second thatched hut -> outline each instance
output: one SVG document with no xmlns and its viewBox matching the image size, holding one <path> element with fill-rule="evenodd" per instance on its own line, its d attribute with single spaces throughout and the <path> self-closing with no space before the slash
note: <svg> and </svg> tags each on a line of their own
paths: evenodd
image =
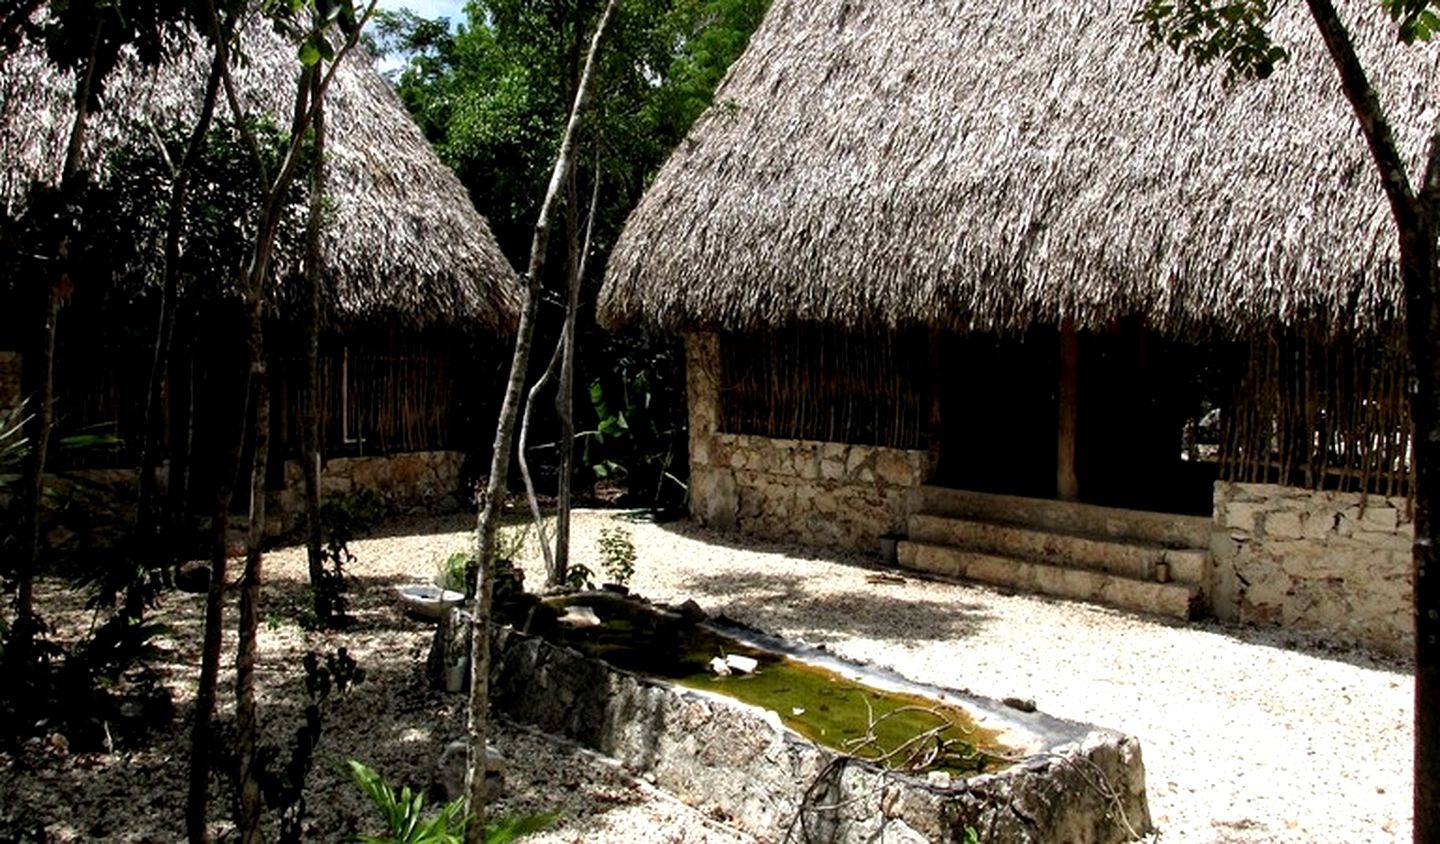
<svg viewBox="0 0 1440 844">
<path fill-rule="evenodd" d="M 459 180 L 436 155 L 370 57 L 361 49 L 341 66 L 327 95 L 327 222 L 323 235 L 322 433 L 328 495 L 369 490 L 399 509 L 448 507 L 468 501 L 459 479 L 467 450 L 486 446 L 474 433 L 485 429 L 520 304 L 518 279 Z M 60 433 L 102 430 L 118 433 L 125 447 L 107 458 L 86 457 L 123 468 L 135 465 L 158 305 L 155 279 L 129 277 L 112 284 L 113 268 L 91 267 L 62 315 L 56 374 Z M 237 368 L 243 357 L 243 313 L 225 278 L 189 278 L 166 398 L 168 459 L 190 467 L 169 477 L 198 503 L 216 479 L 199 458 L 233 435 Z M 102 182 L 117 156 L 147 150 L 173 127 L 188 128 L 198 112 L 209 50 L 195 38 L 180 36 L 169 60 L 155 70 L 127 61 L 106 83 L 101 109 L 92 116 L 85 160 Z M 21 213 L 32 184 L 56 182 L 74 113 L 72 78 L 50 67 L 39 47 L 26 47 L 0 65 L 0 190 L 9 216 Z M 276 260 L 268 339 L 273 397 L 272 530 L 284 527 L 300 510 L 298 384 L 292 377 L 302 348 L 293 291 L 303 250 L 291 247 Z M 252 114 L 283 127 L 288 121 L 299 66 L 295 49 L 259 20 L 246 29 L 233 79 Z M 29 337 L 31 310 L 6 308 L 3 339 Z M 13 382 L 17 357 L 1 359 Z M 8 295 L 18 300 L 23 286 L 17 278 Z"/>
</svg>

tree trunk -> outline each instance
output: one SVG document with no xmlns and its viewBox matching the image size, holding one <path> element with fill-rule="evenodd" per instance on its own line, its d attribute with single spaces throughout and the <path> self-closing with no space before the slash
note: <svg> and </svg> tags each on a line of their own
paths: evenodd
<svg viewBox="0 0 1440 844">
<path fill-rule="evenodd" d="M 321 504 L 320 476 L 321 472 L 319 346 L 322 273 L 320 249 L 324 208 L 325 174 L 324 162 L 325 130 L 323 103 L 318 90 L 320 80 L 317 74 L 312 85 L 311 94 L 315 109 L 312 166 L 309 185 L 310 203 L 306 234 L 306 253 L 304 279 L 304 385 L 301 415 L 307 550 L 310 581 L 316 616 L 322 624 L 329 624 L 334 608 L 332 591 L 324 569 L 323 542 L 320 514 Z"/>
<path fill-rule="evenodd" d="M 562 352 L 562 344 L 558 343 L 544 371 L 528 393 L 521 419 L 516 454 L 526 492 L 526 496 L 536 528 L 538 542 L 546 567 L 547 585 L 553 586 L 565 582 L 563 572 L 557 579 L 554 554 L 539 505 L 527 457 L 530 418 L 537 399 L 542 390 L 554 375 Z"/>
<path fill-rule="evenodd" d="M 154 556 L 160 547 L 155 509 L 155 473 L 158 467 L 161 435 L 158 429 L 163 393 L 165 389 L 178 307 L 181 243 L 191 184 L 213 119 L 226 52 L 223 46 L 216 48 L 204 94 L 201 113 L 188 140 L 184 156 L 175 174 L 167 213 L 161 310 L 147 390 L 139 465 L 137 516 L 136 530 L 146 568 L 155 568 Z M 139 618 L 138 597 L 133 585 L 125 603 L 133 618 Z"/>
<path fill-rule="evenodd" d="M 256 773 L 257 719 L 254 695 L 254 674 L 260 600 L 265 481 L 269 431 L 269 389 L 263 342 L 264 293 L 286 192 L 294 177 L 300 149 L 311 118 L 311 93 L 320 102 L 338 65 L 357 42 L 376 5 L 372 1 L 332 63 L 329 74 L 321 75 L 319 67 L 304 67 L 299 76 L 287 150 L 272 180 L 253 138 L 246 138 L 268 187 L 250 257 L 240 284 L 250 306 L 248 394 L 254 397 L 254 451 L 250 482 L 251 503 L 240 611 L 240 638 L 236 666 L 237 727 L 240 768 L 239 832 L 242 842 L 257 842 L 261 799 Z M 243 423 L 220 482 L 214 525 L 214 555 L 207 607 L 205 643 L 195 729 L 199 741 L 193 742 L 187 828 L 191 841 L 205 841 L 204 822 L 208 776 L 208 721 L 212 717 L 219 658 L 230 482 L 236 476 L 244 438 Z M 228 73 L 228 54 L 221 73 L 234 118 L 244 133 L 245 117 Z M 222 33 L 212 17 L 212 36 L 219 40 Z M 322 78 L 312 89 L 313 78 Z"/>
<path fill-rule="evenodd" d="M 33 581 L 39 561 L 41 541 L 40 537 L 45 473 L 50 435 L 54 422 L 54 360 L 60 308 L 69 291 L 68 261 L 69 239 L 67 234 L 61 240 L 57 273 L 45 298 L 39 351 L 33 364 L 31 383 L 39 386 L 39 406 L 33 415 L 28 437 L 30 448 L 22 471 L 20 535 L 21 544 L 17 575 L 17 593 L 11 646 L 15 656 L 22 661 L 29 658 L 30 645 L 39 624 L 34 612 Z M 103 19 L 96 23 L 85 68 L 77 76 L 73 102 L 76 110 L 60 178 L 62 195 L 68 204 L 82 165 L 89 118 L 89 102 L 94 83 L 96 57 L 104 26 Z"/>
<path fill-rule="evenodd" d="M 249 524 L 247 533 L 245 567 L 241 582 L 236 679 L 236 722 L 239 769 L 239 812 L 236 821 L 242 844 L 259 844 L 263 803 L 259 780 L 258 725 L 254 675 L 257 661 L 263 554 L 261 549 L 265 522 L 266 475 L 270 419 L 269 387 L 263 335 L 263 287 L 251 289 L 252 302 L 248 345 L 250 380 L 255 402 L 252 432 L 252 462 L 249 483 Z"/>
<path fill-rule="evenodd" d="M 555 406 L 560 425 L 556 531 L 554 567 L 550 574 L 550 585 L 564 584 L 568 572 L 574 467 L 574 448 L 575 428 L 573 415 L 574 393 L 574 346 L 581 277 L 580 271 L 578 202 L 575 173 L 572 169 L 567 185 L 566 221 L 567 235 L 567 301 L 560 342 L 561 354 Z"/>
<path fill-rule="evenodd" d="M 469 749 L 466 780 L 469 808 L 473 817 L 466 829 L 466 844 L 483 844 L 485 821 L 485 766 L 489 708 L 490 618 L 493 583 L 493 553 L 498 511 L 507 490 L 507 477 L 516 418 L 528 364 L 542 284 L 546 250 L 557 196 L 573 164 L 576 130 L 593 88 L 595 59 L 602 39 L 619 1 L 609 0 L 593 35 L 584 70 L 534 232 L 527 276 L 526 296 L 519 323 L 515 350 L 496 432 L 490 472 L 478 521 L 477 540 L 480 568 L 472 606 L 473 614 L 471 637 L 471 690 L 468 718 Z"/>
<path fill-rule="evenodd" d="M 186 810 L 187 839 L 193 844 L 209 841 L 206 824 L 211 746 L 211 726 L 215 705 L 222 642 L 224 595 L 227 576 L 229 512 L 233 497 L 233 480 L 237 472 L 246 435 L 252 394 L 255 388 L 248 377 L 237 417 L 240 421 L 228 452 L 222 458 L 212 507 L 211 542 L 211 571 L 206 600 L 201 669 L 192 726 L 191 752 Z"/>
<path fill-rule="evenodd" d="M 1421 209 L 1414 230 L 1401 231 L 1401 269 L 1406 295 L 1407 338 L 1414 379 L 1410 400 L 1413 424 L 1414 542 L 1413 550 L 1414 580 L 1415 669 L 1414 842 L 1440 842 L 1440 525 L 1437 521 L 1437 494 L 1440 490 L 1440 267 L 1437 263 L 1437 235 L 1440 231 L 1440 213 L 1427 207 Z"/>
</svg>

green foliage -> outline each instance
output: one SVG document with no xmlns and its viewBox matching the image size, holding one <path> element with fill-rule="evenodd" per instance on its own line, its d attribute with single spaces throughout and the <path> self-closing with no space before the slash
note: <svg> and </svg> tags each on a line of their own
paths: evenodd
<svg viewBox="0 0 1440 844">
<path fill-rule="evenodd" d="M 575 589 L 594 589 L 594 572 L 587 566 L 582 563 L 571 562 L 567 569 L 566 576 L 566 585 Z"/>
<path fill-rule="evenodd" d="M 321 626 L 337 626 L 348 622 L 348 589 L 344 568 L 356 560 L 349 548 L 349 543 L 359 534 L 369 532 L 386 511 L 384 503 L 373 490 L 362 490 L 358 493 L 331 498 L 323 504 L 320 511 L 321 528 L 325 543 L 322 550 L 323 564 L 320 581 L 312 585 L 317 599 L 314 603 L 317 619 Z"/>
<path fill-rule="evenodd" d="M 1398 26 L 1399 39 L 1406 44 L 1411 44 L 1417 41 L 1429 42 L 1440 29 L 1440 17 L 1435 13 L 1436 6 L 1433 0 L 1381 0 L 1381 6 Z"/>
<path fill-rule="evenodd" d="M 174 179 L 171 163 L 183 159 L 188 128 L 178 123 L 160 130 L 161 151 L 147 126 L 134 126 L 128 136 L 137 140 L 112 154 L 107 163 L 107 176 L 86 203 L 85 241 L 94 254 L 87 264 L 124 282 L 122 289 L 147 291 L 162 281 L 165 225 Z M 188 198 L 179 271 L 182 296 L 192 302 L 235 297 L 234 281 L 245 262 L 258 231 L 258 220 L 266 187 L 238 123 L 218 118 L 206 139 Z M 290 254 L 302 248 L 309 196 L 304 180 L 295 180 L 286 194 L 276 246 L 277 254 Z M 278 168 L 288 135 L 268 120 L 257 120 L 247 126 L 270 170 Z M 290 292 L 281 288 L 273 292 L 283 300 Z M 95 277 L 91 283 L 109 280 Z"/>
<path fill-rule="evenodd" d="M 442 588 L 471 595 L 471 589 L 478 570 L 478 561 L 473 540 L 471 550 L 454 552 L 446 557 L 438 567 L 435 583 Z M 497 527 L 492 552 L 492 561 L 499 567 L 519 560 L 536 528 L 531 520 Z"/>
<path fill-rule="evenodd" d="M 424 816 L 424 796 L 406 786 L 397 794 L 381 775 L 361 762 L 352 759 L 346 761 L 355 781 L 381 813 L 388 832 L 380 836 L 361 834 L 357 840 L 363 844 L 460 844 L 471 817 L 465 814 L 465 801 L 463 797 L 447 803 L 428 821 Z M 542 829 L 557 818 L 559 814 L 551 812 L 525 815 L 508 815 L 493 819 L 486 824 L 483 839 L 487 844 L 506 844 Z"/>
<path fill-rule="evenodd" d="M 466 572 L 474 557 L 472 553 L 462 551 L 449 554 L 441 563 L 435 579 L 436 585 L 443 589 L 463 593 L 466 588 Z"/>
<path fill-rule="evenodd" d="M 84 639 L 67 648 L 44 638 L 47 628 L 38 619 L 21 644 L 16 642 L 17 627 L 0 625 L 0 723 L 0 743 L 32 735 L 61 733 L 76 752 L 122 746 L 131 738 L 168 725 L 174 714 L 169 694 L 145 663 L 161 654 L 154 641 L 171 632 L 165 625 L 140 623 L 117 615 Z"/>
<path fill-rule="evenodd" d="M 559 817 L 558 813 L 551 812 L 526 815 L 510 815 L 499 817 L 487 823 L 484 838 L 485 844 L 506 844 L 538 831 L 549 825 Z"/>
<path fill-rule="evenodd" d="M 193 10 L 199 7 L 183 0 L 68 0 L 46 4 L 47 13 L 40 23 L 29 27 L 31 36 L 43 42 L 50 61 L 58 68 L 79 72 L 87 68 L 93 77 L 91 95 L 86 105 L 88 111 L 98 111 L 102 102 L 107 77 L 118 64 L 126 47 L 130 47 L 143 65 L 153 67 L 164 59 L 167 49 L 184 42 L 184 26 L 194 21 Z"/>
<path fill-rule="evenodd" d="M 585 433 L 580 458 L 599 479 L 624 481 L 635 496 L 649 505 L 663 505 L 683 499 L 684 483 L 673 471 L 684 458 L 686 424 L 682 413 L 686 406 L 679 349 L 672 343 L 639 335 L 617 335 L 608 339 L 610 368 L 589 384 L 589 397 L 597 422 L 594 429 Z"/>
<path fill-rule="evenodd" d="M 478 0 L 467 7 L 467 21 L 454 33 L 446 24 L 403 14 L 382 20 L 380 46 L 409 59 L 395 80 L 398 92 L 442 157 L 454 168 L 489 221 L 503 251 L 517 267 L 527 263 L 532 233 L 579 75 L 587 38 L 604 3 L 569 0 Z M 594 109 L 587 117 L 578 140 L 577 192 L 584 197 L 597 179 L 600 185 L 589 266 L 599 268 L 650 179 L 712 99 L 715 87 L 747 43 L 769 4 L 764 0 L 627 0 L 619 9 L 600 59 Z M 576 404 L 594 406 L 595 383 L 608 412 L 597 412 L 582 460 L 593 476 L 620 481 L 650 499 L 680 500 L 684 485 L 667 480 L 683 470 L 685 418 L 681 360 L 671 339 L 637 333 L 611 335 L 596 328 L 591 315 L 582 312 L 577 339 Z M 545 287 L 553 291 L 563 288 L 565 237 L 552 237 Z M 577 425 L 592 427 L 578 410 Z M 584 283 L 598 285 L 597 273 Z"/>
<path fill-rule="evenodd" d="M 1267 0 L 1147 0 L 1134 17 L 1134 21 L 1144 26 L 1152 44 L 1162 44 L 1203 66 L 1219 59 L 1226 66 L 1226 80 L 1265 78 L 1271 75 L 1278 64 L 1289 59 L 1286 50 L 1273 42 L 1266 28 L 1273 16 L 1273 5 Z"/>
<path fill-rule="evenodd" d="M 1164 45 L 1199 65 L 1219 61 L 1224 65 L 1227 83 L 1242 79 L 1262 79 L 1271 75 L 1278 65 L 1289 58 L 1287 50 L 1274 43 L 1268 30 L 1276 7 L 1270 0 L 1147 0 L 1132 20 L 1145 27 L 1151 44 Z M 1431 40 L 1440 29 L 1437 0 L 1380 0 L 1380 5 L 1397 26 L 1399 40 L 1406 44 Z"/>
<path fill-rule="evenodd" d="M 435 816 L 427 820 L 423 817 L 424 795 L 405 786 L 399 794 L 376 772 L 361 762 L 351 759 L 347 763 L 356 782 L 381 813 L 387 832 L 382 836 L 362 835 L 357 839 L 365 844 L 461 844 L 469 816 L 465 814 L 465 800 L 460 798 L 445 804 Z"/>
<path fill-rule="evenodd" d="M 599 540 L 599 549 L 603 567 L 610 582 L 626 586 L 635 573 L 636 552 L 630 531 L 622 526 L 601 528 Z"/>
</svg>

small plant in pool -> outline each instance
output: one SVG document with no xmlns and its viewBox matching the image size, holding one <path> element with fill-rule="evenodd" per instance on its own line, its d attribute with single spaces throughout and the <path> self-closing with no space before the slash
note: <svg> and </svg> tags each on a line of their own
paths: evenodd
<svg viewBox="0 0 1440 844">
<path fill-rule="evenodd" d="M 625 586 L 633 576 L 635 571 L 636 552 L 630 531 L 622 526 L 601 528 L 599 540 L 599 547 L 602 565 L 610 582 Z"/>
<path fill-rule="evenodd" d="M 474 555 L 464 551 L 458 551 L 448 555 L 444 560 L 439 563 L 435 581 L 436 585 L 443 589 L 463 593 L 466 587 L 466 571 Z"/>
<path fill-rule="evenodd" d="M 435 584 L 443 589 L 472 595 L 470 588 L 478 568 L 478 558 L 475 551 L 472 537 L 472 549 L 452 552 L 437 565 Z M 493 559 L 497 562 L 514 562 L 519 559 L 533 531 L 533 523 L 527 521 L 516 525 L 502 525 L 497 530 L 494 542 Z"/>
<path fill-rule="evenodd" d="M 594 589 L 594 572 L 587 566 L 582 563 L 572 563 L 567 570 L 566 579 L 566 584 L 574 589 Z"/>
</svg>

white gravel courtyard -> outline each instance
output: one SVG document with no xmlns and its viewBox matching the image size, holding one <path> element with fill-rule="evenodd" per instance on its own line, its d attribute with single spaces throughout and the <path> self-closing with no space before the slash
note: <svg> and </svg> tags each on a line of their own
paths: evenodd
<svg viewBox="0 0 1440 844">
<path fill-rule="evenodd" d="M 905 577 L 904 583 L 867 583 L 878 558 L 785 546 L 699 530 L 687 523 L 653 524 L 611 511 L 581 511 L 575 516 L 574 560 L 599 573 L 599 529 L 621 524 L 631 531 L 637 555 L 633 589 L 654 600 L 677 602 L 692 598 L 708 610 L 860 660 L 887 666 L 915 680 L 990 696 L 1030 698 L 1047 714 L 1113 728 L 1139 737 L 1145 762 L 1151 812 L 1163 842 L 1380 842 L 1409 840 L 1413 674 L 1402 662 L 1277 631 L 1174 623 L 1091 606 Z M 405 520 L 351 544 L 355 627 L 341 633 L 303 630 L 294 620 L 307 586 L 305 551 L 291 546 L 267 554 L 266 619 L 260 638 L 264 728 L 270 739 L 283 742 L 294 729 L 302 699 L 298 666 L 304 652 L 345 646 L 372 675 L 365 683 L 329 704 L 320 761 L 307 782 L 307 840 L 352 840 L 355 831 L 375 831 L 375 815 L 342 768 L 345 758 L 362 758 L 394 782 L 424 788 L 444 743 L 464 733 L 464 698 L 427 691 L 421 675 L 433 628 L 404 617 L 390 596 L 393 583 L 431 579 L 446 556 L 472 546 L 473 516 Z M 201 597 L 176 593 L 153 616 L 174 629 L 166 659 L 156 666 L 181 714 L 173 727 L 133 751 L 70 753 L 52 737 L 0 755 L 0 839 L 6 839 L 6 819 L 43 826 L 45 841 L 173 841 L 184 835 L 176 794 L 183 793 L 200 629 Z M 501 723 L 494 740 L 510 760 L 501 812 L 561 811 L 562 817 L 532 840 L 540 842 L 733 842 L 749 840 L 591 753 Z M 42 583 L 40 605 L 63 639 L 75 640 L 95 621 L 82 593 L 50 578 Z M 227 832 L 228 780 L 220 779 L 212 810 L 213 832 Z M 532 542 L 524 562 L 531 589 L 543 583 L 543 564 Z M 221 722 L 231 713 L 228 672 L 222 679 Z M 234 647 L 232 605 L 225 646 L 226 663 Z"/>
<path fill-rule="evenodd" d="M 1150 806 L 1162 841 L 1219 842 L 1399 841 L 1409 839 L 1414 674 L 1401 661 L 1288 633 L 1202 623 L 1180 624 L 1098 607 L 907 577 L 905 584 L 873 584 L 865 580 L 878 558 L 780 545 L 700 530 L 684 522 L 661 525 L 617 519 L 614 513 L 594 511 L 576 515 L 575 558 L 599 572 L 596 540 L 600 527 L 618 521 L 631 529 L 639 558 L 632 588 L 655 601 L 694 599 L 704 607 L 777 634 L 823 645 L 844 656 L 890 667 L 913 679 L 996 697 L 1030 697 L 1048 714 L 1114 728 L 1139 737 L 1147 770 Z M 528 583 L 543 582 L 543 564 L 537 557 L 526 562 Z"/>
</svg>

